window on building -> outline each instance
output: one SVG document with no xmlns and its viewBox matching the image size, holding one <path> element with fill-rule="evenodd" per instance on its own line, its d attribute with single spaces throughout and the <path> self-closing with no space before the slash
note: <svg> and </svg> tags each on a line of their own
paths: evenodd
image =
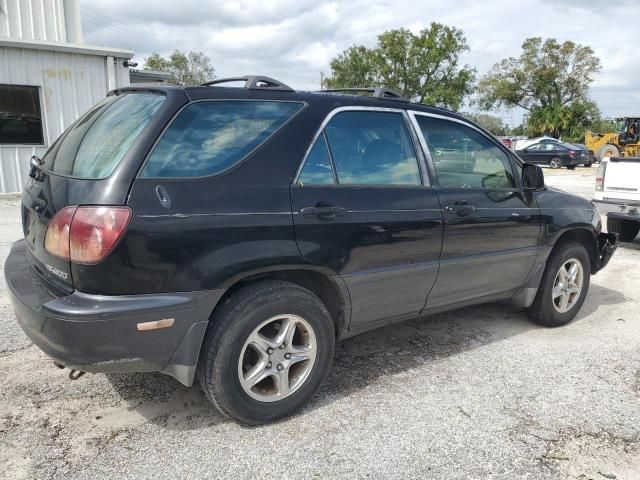
<svg viewBox="0 0 640 480">
<path fill-rule="evenodd" d="M 20 144 L 39 145 L 44 144 L 39 88 L 32 86 L 8 85 L 0 85 L 0 144 Z"/>
</svg>

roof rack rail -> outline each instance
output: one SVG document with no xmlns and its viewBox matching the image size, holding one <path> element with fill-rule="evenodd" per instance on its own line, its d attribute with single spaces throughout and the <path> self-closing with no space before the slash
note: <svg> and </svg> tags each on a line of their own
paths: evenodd
<svg viewBox="0 0 640 480">
<path fill-rule="evenodd" d="M 199 86 L 212 86 L 225 83 L 244 81 L 244 87 L 242 88 L 257 90 L 267 90 L 288 91 L 293 92 L 294 90 L 285 84 L 279 81 L 269 77 L 257 75 L 244 75 L 246 76 L 222 78 L 203 83 Z"/>
<path fill-rule="evenodd" d="M 328 89 L 318 91 L 321 93 L 339 93 L 356 94 L 359 92 L 366 92 L 372 94 L 369 96 L 376 98 L 409 102 L 411 101 L 399 93 L 385 87 L 370 87 L 366 88 L 350 88 Z"/>
</svg>

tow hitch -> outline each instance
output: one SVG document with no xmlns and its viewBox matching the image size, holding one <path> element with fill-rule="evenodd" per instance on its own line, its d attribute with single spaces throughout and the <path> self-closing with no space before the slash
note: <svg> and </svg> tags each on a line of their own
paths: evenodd
<svg viewBox="0 0 640 480">
<path fill-rule="evenodd" d="M 77 380 L 83 376 L 86 372 L 73 369 L 70 369 L 69 375 L 69 379 L 72 380 Z M 61 369 L 65 369 L 66 367 L 60 363 L 55 361 L 53 363 L 57 368 Z"/>
<path fill-rule="evenodd" d="M 87 372 L 82 371 L 74 370 L 76 369 L 71 369 L 71 371 L 69 373 L 69 379 L 72 380 L 77 380 L 85 374 Z"/>
<path fill-rule="evenodd" d="M 600 233 L 598 236 L 598 264 L 595 269 L 594 273 L 600 270 L 606 266 L 613 254 L 617 248 L 618 235 L 614 233 Z"/>
</svg>

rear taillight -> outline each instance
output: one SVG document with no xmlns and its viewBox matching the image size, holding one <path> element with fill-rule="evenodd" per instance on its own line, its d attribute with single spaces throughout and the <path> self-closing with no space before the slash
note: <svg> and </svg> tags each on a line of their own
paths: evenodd
<svg viewBox="0 0 640 480">
<path fill-rule="evenodd" d="M 66 260 L 70 260 L 69 239 L 69 233 L 72 220 L 77 208 L 76 206 L 72 206 L 61 209 L 53 218 L 48 226 L 45 238 L 45 249 L 50 253 Z"/>
<path fill-rule="evenodd" d="M 59 211 L 50 222 L 45 239 L 45 247 L 50 253 L 75 263 L 81 263 L 90 264 L 100 262 L 110 253 L 125 232 L 131 217 L 131 210 L 126 207 L 88 207 L 67 207 Z"/>
<path fill-rule="evenodd" d="M 568 154 L 571 158 L 574 158 L 576 154 L 576 152 L 574 151 L 569 151 Z"/>
<path fill-rule="evenodd" d="M 595 185 L 595 191 L 604 191 L 604 182 L 606 171 L 607 162 L 603 160 L 598 167 L 596 172 Z"/>
</svg>

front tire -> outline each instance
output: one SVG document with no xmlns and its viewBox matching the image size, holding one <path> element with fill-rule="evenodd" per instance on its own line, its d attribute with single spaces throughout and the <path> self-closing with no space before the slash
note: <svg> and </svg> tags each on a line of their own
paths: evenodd
<svg viewBox="0 0 640 480">
<path fill-rule="evenodd" d="M 607 217 L 607 231 L 610 233 L 617 233 L 620 241 L 627 243 L 633 241 L 640 231 L 640 223 L 626 220 Z"/>
<path fill-rule="evenodd" d="M 212 319 L 203 344 L 198 373 L 200 383 L 208 399 L 225 415 L 245 424 L 258 425 L 289 416 L 304 405 L 320 386 L 332 362 L 335 344 L 335 334 L 332 319 L 324 303 L 314 294 L 298 285 L 282 281 L 265 281 L 241 288 L 224 302 Z"/>
<path fill-rule="evenodd" d="M 572 241 L 563 243 L 555 247 L 549 258 L 536 296 L 533 303 L 527 310 L 530 319 L 536 323 L 548 327 L 557 327 L 565 325 L 573 319 L 580 309 L 586 297 L 590 282 L 590 259 L 587 251 L 583 245 Z"/>
</svg>

